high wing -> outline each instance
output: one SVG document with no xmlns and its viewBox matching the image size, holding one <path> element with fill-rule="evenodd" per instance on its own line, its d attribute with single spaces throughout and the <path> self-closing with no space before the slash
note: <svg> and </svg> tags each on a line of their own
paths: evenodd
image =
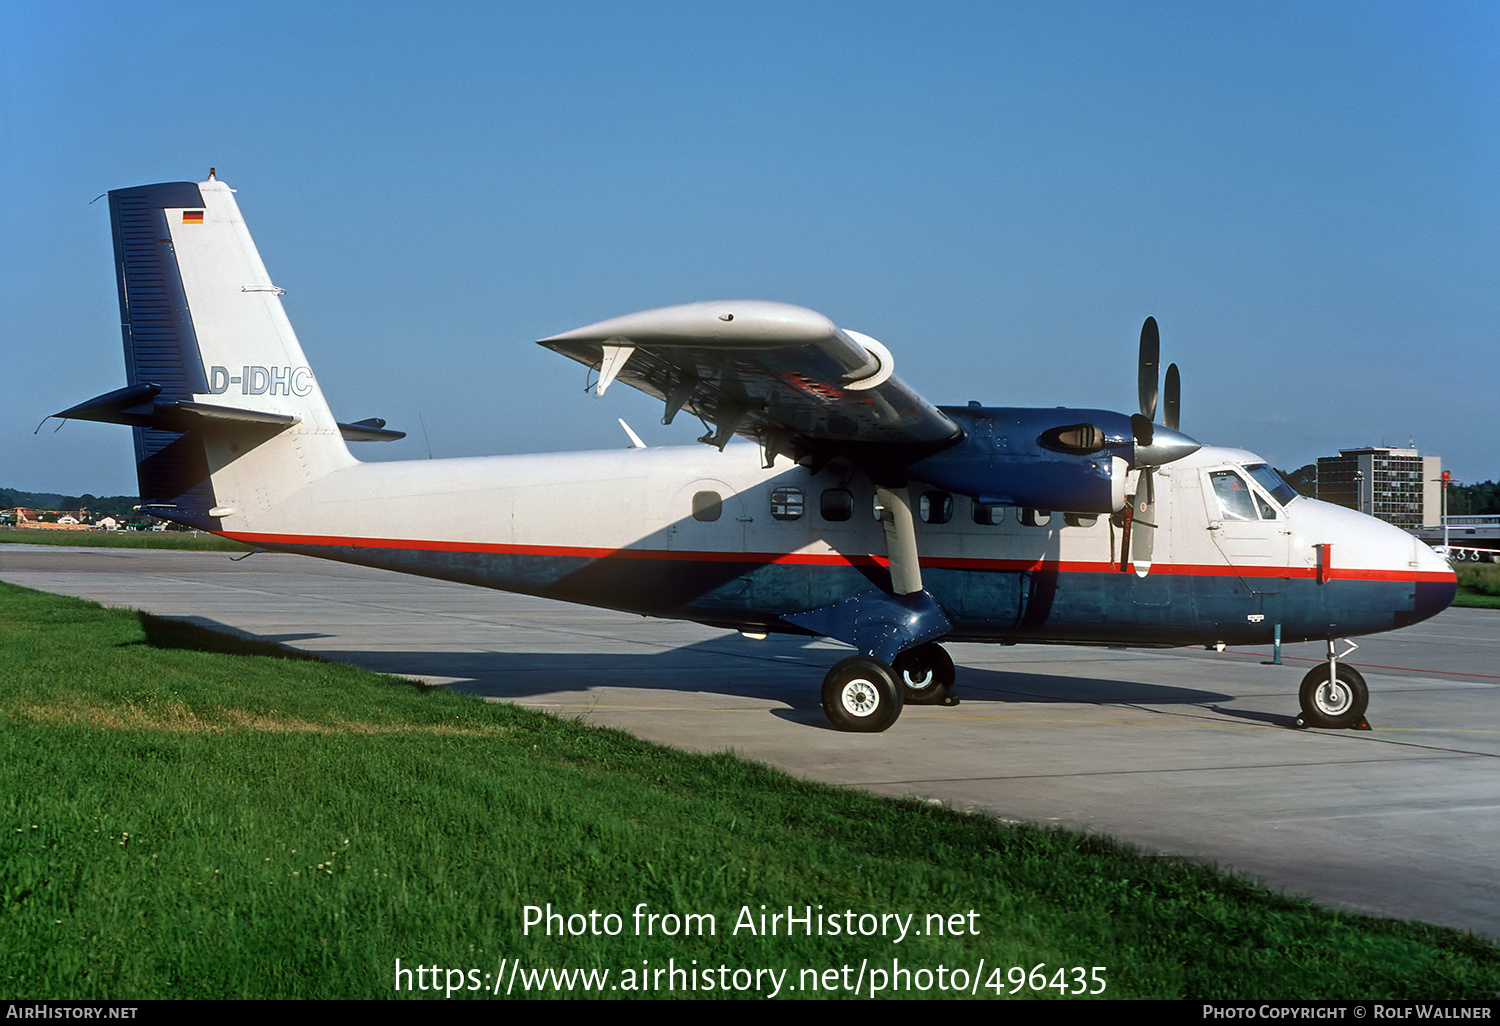
<svg viewBox="0 0 1500 1026">
<path fill-rule="evenodd" d="M 906 463 L 953 445 L 964 436 L 960 426 L 894 376 L 892 354 L 875 339 L 839 327 L 816 311 L 782 303 L 744 300 L 702 302 L 633 313 L 546 338 L 538 343 L 599 371 L 596 389 L 601 396 L 613 381 L 620 380 L 665 402 L 664 424 L 684 409 L 713 427 L 701 440 L 722 448 L 735 433 L 762 443 L 768 468 L 778 453 L 791 453 L 795 458 L 877 448 L 885 460 Z"/>
</svg>

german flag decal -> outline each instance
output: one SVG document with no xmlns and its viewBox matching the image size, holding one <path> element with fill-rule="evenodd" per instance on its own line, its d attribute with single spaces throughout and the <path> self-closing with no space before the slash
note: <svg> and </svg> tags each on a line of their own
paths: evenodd
<svg viewBox="0 0 1500 1026">
<path fill-rule="evenodd" d="M 191 210 L 183 212 L 182 224 L 202 224 L 204 212 L 201 210 Z"/>
</svg>

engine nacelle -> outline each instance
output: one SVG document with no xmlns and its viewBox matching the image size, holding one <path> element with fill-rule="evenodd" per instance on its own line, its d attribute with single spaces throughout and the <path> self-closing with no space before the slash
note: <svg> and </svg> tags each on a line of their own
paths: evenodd
<svg viewBox="0 0 1500 1026">
<path fill-rule="evenodd" d="M 1126 503 L 1126 481 L 1134 444 L 1129 417 L 1113 411 L 1057 408 L 992 408 L 975 406 L 940 408 L 965 430 L 965 438 L 959 444 L 911 465 L 907 471 L 918 479 L 984 503 L 1035 508 L 1049 511 L 1103 514 L 1118 512 Z"/>
</svg>

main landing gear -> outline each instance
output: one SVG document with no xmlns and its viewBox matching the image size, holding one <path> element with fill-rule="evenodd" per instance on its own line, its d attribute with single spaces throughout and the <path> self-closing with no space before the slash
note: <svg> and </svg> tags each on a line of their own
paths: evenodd
<svg viewBox="0 0 1500 1026">
<path fill-rule="evenodd" d="M 905 703 L 957 705 L 959 700 L 951 694 L 955 673 L 952 659 L 939 644 L 927 643 L 899 654 L 892 666 L 873 656 L 857 655 L 844 659 L 829 671 L 822 688 L 822 706 L 830 722 L 840 730 L 854 732 L 882 732 L 895 723 Z"/>
<path fill-rule="evenodd" d="M 889 587 L 872 588 L 829 605 L 782 617 L 796 627 L 853 645 L 861 654 L 842 660 L 829 671 L 822 688 L 822 704 L 827 717 L 840 731 L 879 732 L 888 729 L 899 717 L 903 704 L 957 704 L 950 696 L 954 675 L 953 661 L 934 640 L 947 634 L 952 627 L 937 600 L 923 587 L 909 488 L 904 484 L 877 484 L 876 493 L 888 556 Z"/>
<path fill-rule="evenodd" d="M 901 653 L 894 660 L 892 667 L 903 686 L 905 702 L 914 705 L 957 705 L 959 700 L 952 694 L 955 672 L 953 661 L 940 644 L 927 643 Z"/>
<path fill-rule="evenodd" d="M 1328 661 L 1312 669 L 1303 679 L 1299 693 L 1301 712 L 1294 726 L 1333 729 L 1370 729 L 1365 717 L 1368 701 L 1368 688 L 1361 674 L 1353 667 L 1339 662 L 1358 647 L 1349 641 L 1350 648 L 1340 655 L 1336 651 L 1335 643 L 1331 638 L 1328 642 Z"/>
<path fill-rule="evenodd" d="M 880 732 L 889 728 L 899 717 L 905 697 L 891 667 L 879 659 L 869 656 L 857 655 L 842 660 L 829 671 L 822 688 L 822 705 L 829 720 L 838 729 L 851 732 Z"/>
</svg>

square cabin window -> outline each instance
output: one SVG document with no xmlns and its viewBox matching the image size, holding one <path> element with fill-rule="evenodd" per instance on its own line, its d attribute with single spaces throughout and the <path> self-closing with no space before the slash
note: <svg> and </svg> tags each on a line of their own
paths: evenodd
<svg viewBox="0 0 1500 1026">
<path fill-rule="evenodd" d="M 987 526 L 996 526 L 1004 523 L 1006 507 L 1002 505 L 982 503 L 975 500 L 972 507 L 972 518 L 975 524 Z"/>
<path fill-rule="evenodd" d="M 783 521 L 793 521 L 802 518 L 804 510 L 804 495 L 801 488 L 784 486 L 771 489 L 770 508 L 773 519 Z"/>
<path fill-rule="evenodd" d="M 820 510 L 822 518 L 826 521 L 835 522 L 844 522 L 851 519 L 853 510 L 853 496 L 847 489 L 838 488 L 825 490 L 822 494 L 820 502 Z"/>
<path fill-rule="evenodd" d="M 703 522 L 710 522 L 717 521 L 722 516 L 722 499 L 718 492 L 710 491 L 700 491 L 693 494 L 692 505 L 692 515 L 695 520 Z"/>
<path fill-rule="evenodd" d="M 919 516 L 922 522 L 930 524 L 946 524 L 951 520 L 953 512 L 954 502 L 951 494 L 944 491 L 926 491 L 919 497 Z"/>
</svg>

